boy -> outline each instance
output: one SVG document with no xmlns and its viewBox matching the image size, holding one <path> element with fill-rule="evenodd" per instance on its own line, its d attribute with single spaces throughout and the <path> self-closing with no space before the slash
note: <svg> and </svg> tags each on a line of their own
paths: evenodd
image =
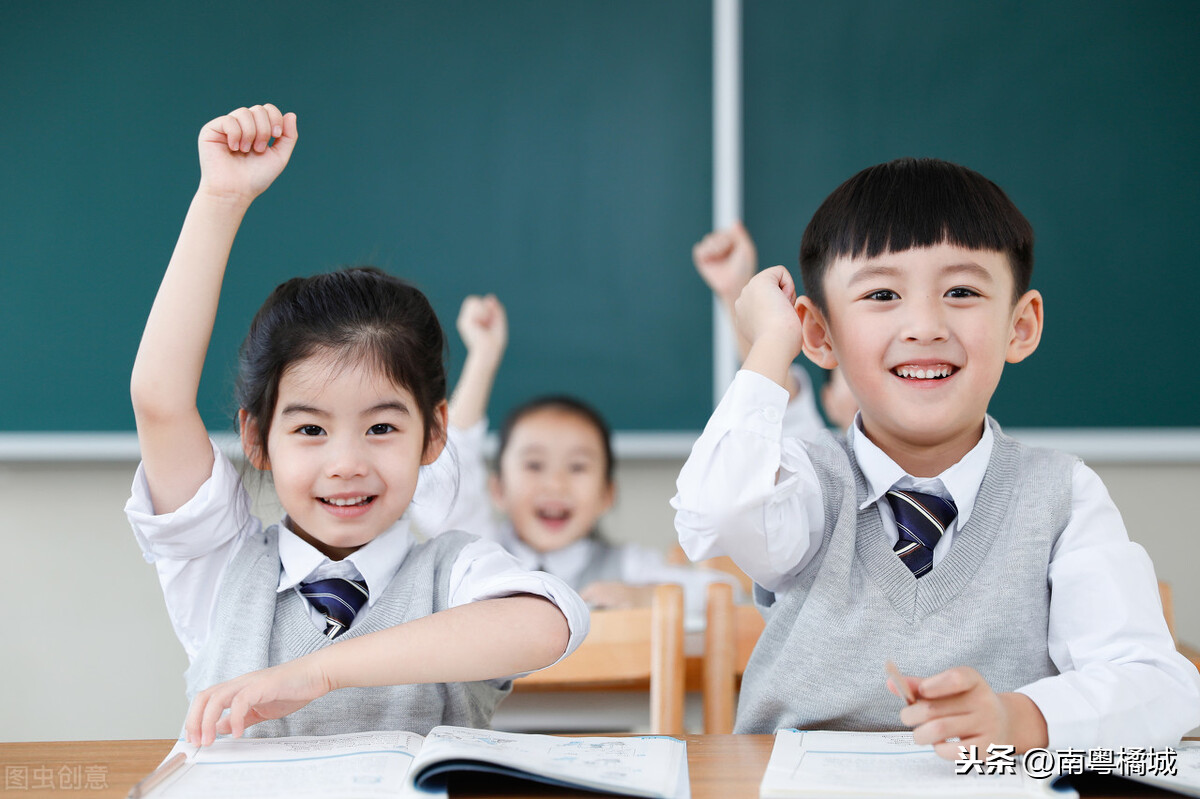
<svg viewBox="0 0 1200 799">
<path fill-rule="evenodd" d="M 1067 454 L 1029 448 L 1006 436 L 986 412 L 1005 362 L 1019 363 L 1037 348 L 1044 320 L 1041 295 L 1028 287 L 1032 266 L 1033 229 L 1000 188 L 971 170 L 941 161 L 903 159 L 863 170 L 834 191 L 816 212 L 801 241 L 801 269 L 808 296 L 797 298 L 791 277 L 781 265 L 761 272 L 746 287 L 735 306 L 739 331 L 752 345 L 742 368 L 680 473 L 674 505 L 681 545 L 693 560 L 728 554 L 755 580 L 768 622 L 745 672 L 736 732 L 769 732 L 778 728 L 895 729 L 900 721 L 945 758 L 955 759 L 963 746 L 1013 745 L 1019 753 L 1035 747 L 1163 746 L 1200 724 L 1200 674 L 1174 650 L 1158 601 L 1152 564 L 1141 547 L 1129 541 L 1120 517 L 1096 474 Z M 861 409 L 845 439 L 828 436 L 808 444 L 780 437 L 787 367 L 800 351 L 823 368 L 839 367 Z M 901 710 L 882 674 L 889 658 L 906 671 L 915 702 Z"/>
</svg>

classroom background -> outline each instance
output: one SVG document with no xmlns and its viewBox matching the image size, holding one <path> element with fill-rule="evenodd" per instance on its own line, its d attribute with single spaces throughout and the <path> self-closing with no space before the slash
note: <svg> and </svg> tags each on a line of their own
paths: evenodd
<svg viewBox="0 0 1200 799">
<path fill-rule="evenodd" d="M 1009 432 L 1082 455 L 1105 480 L 1131 531 L 1174 589 L 1179 638 L 1200 643 L 1200 523 L 1184 502 L 1200 487 L 1200 427 L 1191 355 L 1200 283 L 1190 231 L 1198 214 L 1200 5 L 1188 0 L 1049 0 L 1044 3 L 858 0 L 839 4 L 777 0 L 636 0 L 384 2 L 117 2 L 11 0 L 0 5 L 0 135 L 9 156 L 0 161 L 0 256 L 5 284 L 0 300 L 0 522 L 13 633 L 0 661 L 0 740 L 151 738 L 175 736 L 182 721 L 185 657 L 171 630 L 152 566 L 143 563 L 122 511 L 138 456 L 127 383 L 140 331 L 198 177 L 195 138 L 204 122 L 238 105 L 269 101 L 299 114 L 300 143 L 286 174 L 251 210 L 234 249 L 200 399 L 209 429 L 230 442 L 233 357 L 254 309 L 280 279 L 352 263 L 372 263 L 411 279 L 430 294 L 449 333 L 452 378 L 463 359 L 452 321 L 465 293 L 496 292 L 508 307 L 511 342 L 493 394 L 492 419 L 534 392 L 568 391 L 595 403 L 617 430 L 619 502 L 603 526 L 610 538 L 668 548 L 675 542 L 669 500 L 679 468 L 733 367 L 729 339 L 690 260 L 690 246 L 715 224 L 742 216 L 759 246 L 760 265 L 796 265 L 800 233 L 822 197 L 859 168 L 900 156 L 936 156 L 965 164 L 998 181 L 1030 219 L 1038 236 L 1034 284 L 1046 296 L 1047 332 L 1034 358 L 1008 370 L 991 409 Z M 259 507 L 272 516 L 269 485 L 262 486 Z"/>
</svg>

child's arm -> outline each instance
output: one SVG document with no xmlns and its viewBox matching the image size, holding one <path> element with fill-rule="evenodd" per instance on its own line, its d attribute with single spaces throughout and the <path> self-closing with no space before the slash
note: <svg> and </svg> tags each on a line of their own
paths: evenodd
<svg viewBox="0 0 1200 799">
<path fill-rule="evenodd" d="M 341 688 L 423 683 L 476 681 L 503 677 L 546 667 L 565 652 L 570 633 L 564 612 L 544 597 L 524 594 L 464 604 L 384 630 L 343 641 L 301 658 L 224 682 L 197 694 L 190 708 L 185 726 L 187 741 L 204 745 L 212 743 L 217 733 L 240 736 L 248 725 L 290 714 L 330 691 Z M 227 707 L 230 712 L 224 719 L 221 715 Z"/>
<path fill-rule="evenodd" d="M 757 253 L 752 239 L 741 222 L 736 220 L 730 227 L 712 231 L 693 246 L 692 253 L 693 262 L 699 274 L 728 312 L 731 322 L 734 317 L 734 305 L 740 293 L 757 270 Z M 739 336 L 738 343 L 740 357 L 744 360 L 748 352 L 749 342 Z"/>
<path fill-rule="evenodd" d="M 223 274 L 236 232 L 250 203 L 273 182 L 286 165 L 297 138 L 296 114 L 282 114 L 274 105 L 240 109 L 206 124 L 199 135 L 201 180 L 186 217 L 173 254 L 148 318 L 131 376 L 131 395 L 144 469 L 156 513 L 172 512 L 188 501 L 211 474 L 213 458 L 207 432 L 196 405 L 197 390 L 215 318 Z"/>
<path fill-rule="evenodd" d="M 449 402 L 449 424 L 463 430 L 470 428 L 485 417 L 494 381 L 507 344 L 507 321 L 504 307 L 494 295 L 480 297 L 472 295 L 464 298 L 457 321 L 457 328 L 466 348 L 467 353 L 461 374 Z"/>
</svg>

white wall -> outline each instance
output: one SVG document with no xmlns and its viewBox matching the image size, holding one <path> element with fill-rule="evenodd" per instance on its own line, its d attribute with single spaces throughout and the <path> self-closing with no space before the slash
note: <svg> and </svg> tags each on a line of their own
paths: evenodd
<svg viewBox="0 0 1200 799">
<path fill-rule="evenodd" d="M 0 663 L 0 740 L 52 740 L 172 737 L 178 733 L 186 707 L 182 675 L 187 662 L 167 619 L 153 567 L 143 562 L 122 513 L 133 469 L 132 463 L 0 463 L 0 542 L 4 549 L 7 634 Z M 1192 578 L 1200 558 L 1200 522 L 1177 501 L 1200 490 L 1200 464 L 1125 466 L 1094 464 L 1123 512 L 1132 536 L 1149 550 L 1161 577 L 1173 583 L 1180 638 L 1200 644 L 1200 585 Z M 614 540 L 638 540 L 665 548 L 675 541 L 669 504 L 680 462 L 672 459 L 627 461 L 618 471 L 620 497 L 604 528 Z"/>
</svg>

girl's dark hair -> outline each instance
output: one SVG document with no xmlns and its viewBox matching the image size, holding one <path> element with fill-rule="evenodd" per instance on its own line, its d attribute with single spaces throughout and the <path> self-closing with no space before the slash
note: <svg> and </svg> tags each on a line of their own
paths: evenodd
<svg viewBox="0 0 1200 799">
<path fill-rule="evenodd" d="M 506 417 L 500 431 L 497 458 L 497 469 L 510 440 L 512 433 L 520 421 L 531 414 L 544 410 L 552 409 L 577 416 L 594 427 L 599 434 L 603 443 L 604 457 L 604 472 L 607 484 L 612 484 L 615 465 L 612 447 L 610 428 L 597 410 L 579 399 L 566 395 L 544 395 L 529 400 L 513 409 Z"/>
<path fill-rule="evenodd" d="M 970 169 L 943 160 L 903 158 L 864 169 L 836 188 L 816 211 L 803 234 L 800 251 L 800 265 L 805 292 L 822 312 L 828 312 L 822 284 L 829 265 L 839 257 L 874 257 L 881 254 L 946 243 L 970 249 L 998 251 L 1007 256 L 1014 278 L 1014 302 L 1028 290 L 1032 272 L 1034 235 L 1031 225 L 998 185 Z"/>
<path fill-rule="evenodd" d="M 445 434 L 434 411 L 446 394 L 446 376 L 443 358 L 446 346 L 443 330 L 427 298 L 410 284 L 372 267 L 355 267 L 310 277 L 294 278 L 277 286 L 256 314 L 239 352 L 239 368 L 235 391 L 236 402 L 257 424 L 259 441 L 255 442 L 264 456 L 281 377 L 288 367 L 324 350 L 336 352 L 348 362 L 368 362 L 379 368 L 382 374 L 412 394 L 423 420 L 425 448 Z"/>
</svg>

